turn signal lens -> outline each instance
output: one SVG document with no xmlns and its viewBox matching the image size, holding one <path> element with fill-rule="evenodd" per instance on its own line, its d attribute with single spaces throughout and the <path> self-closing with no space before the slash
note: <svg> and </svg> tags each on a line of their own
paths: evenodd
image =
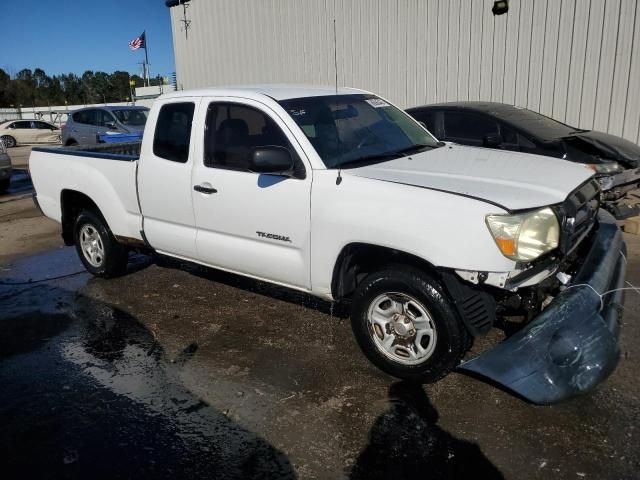
<svg viewBox="0 0 640 480">
<path fill-rule="evenodd" d="M 511 256 L 515 255 L 516 251 L 516 244 L 514 239 L 500 238 L 499 237 L 495 239 L 498 246 L 502 253 L 506 256 Z"/>
</svg>

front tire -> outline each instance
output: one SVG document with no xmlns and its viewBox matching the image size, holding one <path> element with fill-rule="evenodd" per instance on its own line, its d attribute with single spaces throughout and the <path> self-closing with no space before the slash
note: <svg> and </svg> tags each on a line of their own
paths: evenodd
<svg viewBox="0 0 640 480">
<path fill-rule="evenodd" d="M 90 210 L 83 210 L 76 219 L 74 233 L 76 249 L 81 261 L 85 267 L 92 275 L 104 278 L 110 278 L 122 275 L 126 272 L 128 257 L 128 250 L 118 243 L 101 216 Z"/>
<path fill-rule="evenodd" d="M 6 193 L 8 190 L 10 186 L 10 179 L 8 178 L 6 179 L 0 180 L 0 194 Z"/>
<path fill-rule="evenodd" d="M 9 135 L 5 135 L 1 137 L 0 136 L 0 140 L 4 143 L 6 148 L 10 148 L 15 147 L 17 143 L 14 137 L 13 137 Z"/>
<path fill-rule="evenodd" d="M 454 307 L 444 293 L 443 287 L 433 277 L 413 267 L 397 265 L 389 267 L 369 275 L 360 283 L 354 295 L 351 321 L 353 332 L 360 347 L 369 360 L 384 372 L 401 379 L 431 383 L 445 376 L 457 366 L 471 344 L 469 334 L 460 319 Z"/>
</svg>

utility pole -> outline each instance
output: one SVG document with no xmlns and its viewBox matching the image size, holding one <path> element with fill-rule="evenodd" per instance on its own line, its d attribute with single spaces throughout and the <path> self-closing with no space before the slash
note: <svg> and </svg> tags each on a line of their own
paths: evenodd
<svg viewBox="0 0 640 480">
<path fill-rule="evenodd" d="M 145 76 L 147 84 L 147 86 L 150 86 L 150 74 L 149 70 L 148 51 L 147 44 L 148 44 L 147 40 L 146 31 L 143 32 L 144 38 L 145 60 Z"/>
</svg>

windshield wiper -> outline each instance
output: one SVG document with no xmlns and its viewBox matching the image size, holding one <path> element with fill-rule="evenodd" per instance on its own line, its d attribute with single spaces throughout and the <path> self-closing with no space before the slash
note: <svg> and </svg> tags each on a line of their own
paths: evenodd
<svg viewBox="0 0 640 480">
<path fill-rule="evenodd" d="M 437 148 L 437 146 L 422 144 L 415 145 L 394 151 L 381 153 L 379 154 L 367 155 L 346 161 L 335 166 L 334 168 L 343 168 L 347 165 L 351 165 L 361 163 L 365 163 L 395 159 L 408 154 L 422 151 L 428 148 Z"/>
</svg>

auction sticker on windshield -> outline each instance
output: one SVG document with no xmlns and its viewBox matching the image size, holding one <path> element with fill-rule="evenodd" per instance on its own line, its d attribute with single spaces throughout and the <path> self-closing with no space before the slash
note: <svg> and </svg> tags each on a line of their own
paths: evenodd
<svg viewBox="0 0 640 480">
<path fill-rule="evenodd" d="M 381 99 L 377 98 L 374 98 L 370 99 L 366 99 L 365 101 L 369 104 L 375 108 L 387 107 L 390 106 L 388 103 Z"/>
</svg>

